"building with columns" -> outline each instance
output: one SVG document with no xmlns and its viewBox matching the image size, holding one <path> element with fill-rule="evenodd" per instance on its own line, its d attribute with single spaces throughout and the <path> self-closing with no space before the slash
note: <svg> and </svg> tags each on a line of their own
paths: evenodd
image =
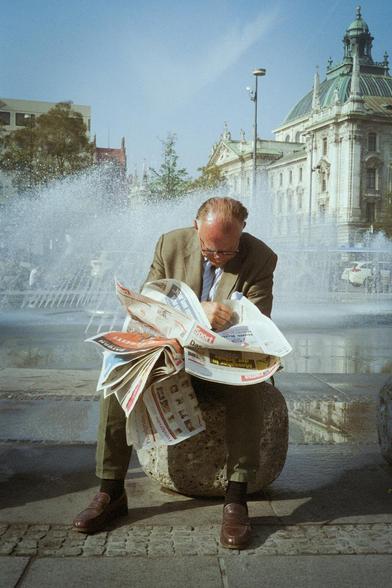
<svg viewBox="0 0 392 588">
<path fill-rule="evenodd" d="M 343 60 L 336 64 L 329 60 L 325 80 L 316 72 L 312 89 L 293 107 L 284 121 L 274 132 L 276 141 L 258 141 L 257 169 L 264 169 L 270 197 L 272 220 L 272 237 L 285 242 L 293 240 L 301 242 L 324 240 L 327 234 L 339 245 L 355 244 L 361 241 L 365 233 L 383 224 L 391 213 L 392 199 L 392 78 L 389 74 L 388 56 L 385 52 L 382 62 L 374 62 L 372 55 L 373 38 L 358 8 L 355 19 L 346 30 L 343 41 Z M 224 158 L 222 152 L 229 147 L 222 138 L 209 161 L 221 168 L 228 179 L 231 194 L 244 194 L 242 178 L 251 174 L 253 142 L 248 142 L 242 146 L 243 154 Z M 242 141 L 235 141 L 235 145 L 240 146 Z"/>
</svg>

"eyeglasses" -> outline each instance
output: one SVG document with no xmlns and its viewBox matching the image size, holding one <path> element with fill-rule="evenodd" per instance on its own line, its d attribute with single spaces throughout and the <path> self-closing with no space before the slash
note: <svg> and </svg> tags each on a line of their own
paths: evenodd
<svg viewBox="0 0 392 588">
<path fill-rule="evenodd" d="M 210 255 L 232 256 L 233 256 L 238 253 L 239 253 L 239 249 L 233 250 L 213 250 L 206 248 L 204 243 L 202 239 L 199 237 L 201 245 L 201 250 L 203 254 Z"/>
</svg>

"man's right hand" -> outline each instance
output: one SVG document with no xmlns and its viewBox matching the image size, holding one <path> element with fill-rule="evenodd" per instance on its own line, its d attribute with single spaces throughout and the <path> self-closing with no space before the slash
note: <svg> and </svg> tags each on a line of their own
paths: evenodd
<svg viewBox="0 0 392 588">
<path fill-rule="evenodd" d="M 232 311 L 230 308 L 223 304 L 215 302 L 202 302 L 201 304 L 204 310 L 211 325 L 213 330 L 217 331 L 221 331 L 229 327 L 230 325 L 232 315 Z"/>
</svg>

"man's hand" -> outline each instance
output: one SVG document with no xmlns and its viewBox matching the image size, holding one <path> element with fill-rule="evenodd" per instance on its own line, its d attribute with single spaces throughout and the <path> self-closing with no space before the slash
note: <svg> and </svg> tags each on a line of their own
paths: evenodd
<svg viewBox="0 0 392 588">
<path fill-rule="evenodd" d="M 208 318 L 213 330 L 217 331 L 221 331 L 229 327 L 231 322 L 232 312 L 230 308 L 223 304 L 214 302 L 202 302 L 201 304 Z"/>
</svg>

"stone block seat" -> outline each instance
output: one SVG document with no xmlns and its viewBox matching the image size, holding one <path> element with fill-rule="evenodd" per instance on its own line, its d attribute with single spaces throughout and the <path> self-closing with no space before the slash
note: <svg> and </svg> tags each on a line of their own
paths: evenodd
<svg viewBox="0 0 392 588">
<path fill-rule="evenodd" d="M 381 453 L 387 462 L 392 465 L 392 376 L 385 383 L 379 394 L 379 401 L 377 417 L 378 436 Z"/>
<path fill-rule="evenodd" d="M 164 487 L 188 496 L 223 496 L 225 491 L 226 470 L 225 461 L 225 409 L 222 401 L 210 395 L 205 397 L 199 395 L 198 399 L 206 425 L 206 430 L 193 437 L 174 446 L 159 446 L 138 451 L 138 457 L 143 470 L 148 476 L 157 481 Z M 248 485 L 249 493 L 258 492 L 278 477 L 285 463 L 288 446 L 288 414 L 286 402 L 281 392 L 270 384 L 266 384 L 264 395 L 264 410 L 260 417 L 263 422 L 260 439 L 260 460 L 256 480 Z"/>
</svg>

